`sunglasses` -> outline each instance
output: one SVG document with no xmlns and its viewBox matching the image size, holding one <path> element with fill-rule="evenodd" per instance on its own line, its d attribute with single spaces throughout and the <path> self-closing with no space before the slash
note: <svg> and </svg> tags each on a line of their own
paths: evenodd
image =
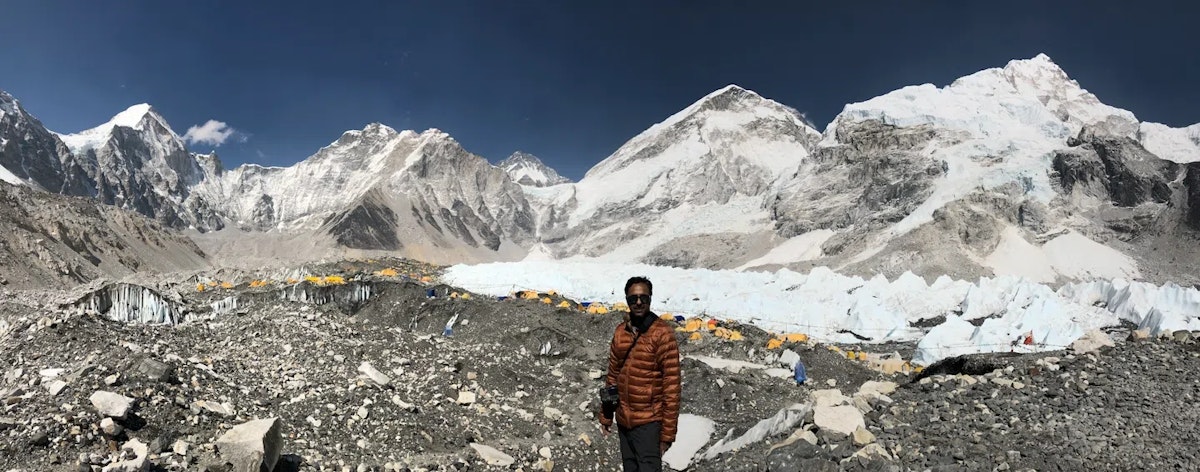
<svg viewBox="0 0 1200 472">
<path fill-rule="evenodd" d="M 648 306 L 651 300 L 651 296 L 647 294 L 639 294 L 637 295 L 627 295 L 626 298 L 627 304 L 630 306 L 636 305 L 640 302 Z"/>
</svg>

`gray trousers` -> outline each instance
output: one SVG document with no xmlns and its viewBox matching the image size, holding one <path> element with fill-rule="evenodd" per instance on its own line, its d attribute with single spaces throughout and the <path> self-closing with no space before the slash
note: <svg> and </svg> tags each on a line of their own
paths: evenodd
<svg viewBox="0 0 1200 472">
<path fill-rule="evenodd" d="M 660 447 L 660 440 L 661 424 L 657 421 L 629 429 L 618 425 L 618 429 L 623 468 L 623 472 L 662 472 L 662 463 Z"/>
</svg>

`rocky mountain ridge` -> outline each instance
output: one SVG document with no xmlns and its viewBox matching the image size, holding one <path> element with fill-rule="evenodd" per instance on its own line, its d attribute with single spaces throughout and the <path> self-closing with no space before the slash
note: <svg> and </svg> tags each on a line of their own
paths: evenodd
<svg viewBox="0 0 1200 472">
<path fill-rule="evenodd" d="M 912 85 L 863 102 L 850 104 L 820 133 L 791 108 L 734 85 L 719 89 L 633 138 L 576 182 L 563 182 L 536 158 L 517 153 L 494 167 L 440 130 L 398 131 L 377 123 L 350 132 L 296 165 L 279 169 L 248 165 L 225 170 L 216 156 L 190 153 L 162 118 L 147 105 L 134 106 L 95 129 L 71 135 L 34 132 L 42 125 L 6 100 L 0 162 L 11 180 L 54 192 L 91 196 L 189 231 L 205 250 L 231 261 L 272 248 L 278 257 L 315 258 L 362 254 L 399 254 L 445 263 L 520 259 L 524 257 L 589 258 L 694 267 L 752 269 L 833 267 L 843 272 L 895 276 L 908 269 L 928 278 L 943 274 L 964 278 L 1012 273 L 1046 281 L 1115 276 L 1191 282 L 1200 257 L 1189 245 L 1170 242 L 1196 240 L 1200 125 L 1180 129 L 1138 120 L 1131 112 L 1105 105 L 1044 55 L 964 76 L 945 87 Z M 1108 247 L 1101 253 L 1067 255 L 1066 247 Z M 1019 267 L 1002 261 L 1028 257 L 1035 262 Z M 1079 267 L 1078 259 L 1099 261 Z"/>
</svg>

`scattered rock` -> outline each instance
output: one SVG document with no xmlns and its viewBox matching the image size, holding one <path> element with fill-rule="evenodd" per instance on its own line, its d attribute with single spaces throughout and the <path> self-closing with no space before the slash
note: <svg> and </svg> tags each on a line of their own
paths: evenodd
<svg viewBox="0 0 1200 472">
<path fill-rule="evenodd" d="M 866 394 L 870 394 L 872 393 L 886 395 L 894 393 L 898 387 L 897 383 L 889 381 L 866 381 L 859 388 L 858 393 Z"/>
<path fill-rule="evenodd" d="M 1131 341 L 1141 341 L 1149 339 L 1151 334 L 1150 329 L 1146 328 L 1131 331 L 1128 339 Z"/>
<path fill-rule="evenodd" d="M 171 382 L 174 378 L 174 367 L 168 363 L 147 357 L 141 360 L 134 369 L 134 376 L 140 378 L 156 382 Z"/>
<path fill-rule="evenodd" d="M 149 470 L 151 465 L 148 460 L 149 450 L 148 446 L 136 439 L 132 439 L 121 446 L 119 461 L 103 467 L 102 472 L 140 472 Z"/>
<path fill-rule="evenodd" d="M 825 389 L 813 391 L 810 395 L 810 398 L 816 407 L 828 407 L 848 404 L 851 399 L 843 395 L 839 389 Z"/>
<path fill-rule="evenodd" d="M 46 447 L 50 445 L 50 441 L 49 437 L 47 433 L 43 431 L 35 433 L 27 442 L 32 446 L 37 447 Z"/>
<path fill-rule="evenodd" d="M 56 378 L 62 374 L 67 369 L 61 368 L 48 368 L 39 370 L 39 376 L 44 378 L 51 379 Z"/>
<path fill-rule="evenodd" d="M 801 361 L 800 356 L 794 351 L 790 349 L 785 349 L 780 355 L 778 361 L 781 366 L 790 369 L 795 369 L 796 364 Z"/>
<path fill-rule="evenodd" d="M 118 435 L 123 431 L 123 427 L 115 422 L 111 417 L 106 417 L 101 421 L 99 426 L 104 433 L 109 436 L 114 436 Z"/>
<path fill-rule="evenodd" d="M 190 445 L 189 443 L 183 440 L 176 440 L 172 446 L 171 450 L 174 454 L 182 456 L 187 456 Z"/>
<path fill-rule="evenodd" d="M 376 369 L 369 363 L 364 361 L 359 367 L 358 371 L 367 377 L 378 386 L 384 387 L 390 384 L 391 378 Z"/>
<path fill-rule="evenodd" d="M 219 438 L 215 444 L 223 459 L 233 464 L 235 472 L 258 472 L 262 466 L 268 471 L 272 471 L 280 457 L 282 446 L 281 424 L 279 418 L 268 418 L 246 422 L 234 427 Z"/>
<path fill-rule="evenodd" d="M 892 460 L 892 456 L 887 451 L 887 450 L 877 443 L 871 443 L 863 447 L 858 451 L 854 453 L 852 457 L 859 457 L 869 459 Z"/>
<path fill-rule="evenodd" d="M 461 405 L 470 405 L 476 403 L 476 395 L 474 392 L 466 391 L 460 391 L 457 398 L 456 402 Z"/>
<path fill-rule="evenodd" d="M 46 385 L 47 390 L 51 396 L 57 396 L 67 387 L 67 383 L 61 380 L 55 380 L 49 381 Z"/>
<path fill-rule="evenodd" d="M 814 408 L 814 424 L 823 430 L 836 432 L 843 436 L 851 435 L 857 429 L 861 427 L 865 427 L 865 421 L 863 416 L 856 407 L 843 405 L 844 406 L 827 406 Z"/>
<path fill-rule="evenodd" d="M 223 404 L 211 401 L 198 400 L 193 403 L 193 405 L 200 409 L 216 414 L 227 417 L 231 417 L 234 416 L 234 410 L 231 404 L 227 402 Z"/>
<path fill-rule="evenodd" d="M 134 402 L 133 398 L 127 397 L 116 393 L 105 391 L 96 391 L 89 398 L 96 411 L 102 415 L 118 419 L 125 419 L 130 411 Z"/>
<path fill-rule="evenodd" d="M 1104 347 L 1112 347 L 1116 345 L 1109 335 L 1098 329 L 1092 329 L 1085 332 L 1083 336 L 1071 344 L 1071 350 L 1078 354 L 1085 354 L 1095 352 Z"/>
<path fill-rule="evenodd" d="M 861 447 L 874 442 L 876 438 L 875 438 L 874 434 L 869 431 L 864 427 L 860 426 L 854 430 L 852 435 L 854 444 Z"/>
<path fill-rule="evenodd" d="M 515 461 L 513 457 L 498 450 L 490 446 L 476 443 L 470 443 L 470 446 L 487 464 L 505 467 L 512 465 Z"/>
</svg>

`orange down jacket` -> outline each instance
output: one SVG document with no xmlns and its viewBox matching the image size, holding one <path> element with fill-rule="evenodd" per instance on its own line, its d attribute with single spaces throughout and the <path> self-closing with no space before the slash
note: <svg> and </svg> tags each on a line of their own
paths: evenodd
<svg viewBox="0 0 1200 472">
<path fill-rule="evenodd" d="M 610 348 L 606 385 L 617 385 L 620 402 L 615 418 L 618 424 L 626 428 L 632 428 L 657 421 L 661 422 L 660 442 L 674 443 L 677 432 L 681 389 L 680 358 L 674 330 L 653 313 L 647 313 L 636 345 L 634 344 L 635 330 L 627 313 L 625 321 L 615 329 Z M 600 415 L 600 421 L 606 425 L 611 425 L 611 421 Z M 623 368 L 620 364 L 628 352 Z"/>
</svg>

